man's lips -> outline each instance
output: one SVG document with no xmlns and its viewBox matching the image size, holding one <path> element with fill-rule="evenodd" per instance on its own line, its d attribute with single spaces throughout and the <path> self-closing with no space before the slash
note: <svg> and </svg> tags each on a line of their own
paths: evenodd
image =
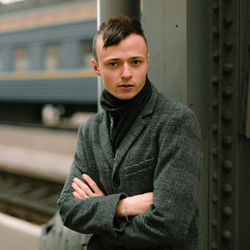
<svg viewBox="0 0 250 250">
<path fill-rule="evenodd" d="M 130 88 L 135 86 L 132 84 L 120 84 L 119 87 L 124 88 Z"/>
</svg>

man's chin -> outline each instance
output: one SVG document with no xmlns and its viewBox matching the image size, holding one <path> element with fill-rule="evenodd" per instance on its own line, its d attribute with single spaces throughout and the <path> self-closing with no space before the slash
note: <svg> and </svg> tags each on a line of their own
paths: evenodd
<svg viewBox="0 0 250 250">
<path fill-rule="evenodd" d="M 137 95 L 134 93 L 127 93 L 125 94 L 120 94 L 115 97 L 122 100 L 129 100 L 135 97 Z"/>
</svg>

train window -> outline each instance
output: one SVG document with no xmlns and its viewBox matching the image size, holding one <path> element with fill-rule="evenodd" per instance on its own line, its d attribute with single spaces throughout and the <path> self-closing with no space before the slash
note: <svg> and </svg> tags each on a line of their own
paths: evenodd
<svg viewBox="0 0 250 250">
<path fill-rule="evenodd" d="M 83 68 L 91 68 L 91 58 L 93 57 L 92 54 L 92 40 L 87 40 L 89 41 L 84 41 L 82 44 L 82 64 Z"/>
<path fill-rule="evenodd" d="M 18 71 L 27 71 L 28 67 L 28 60 L 27 53 L 27 49 L 23 48 L 17 48 L 15 51 L 15 70 Z"/>
<path fill-rule="evenodd" d="M 46 49 L 46 56 L 45 69 L 48 70 L 55 70 L 59 69 L 60 65 L 60 46 L 58 45 L 48 45 Z"/>
</svg>

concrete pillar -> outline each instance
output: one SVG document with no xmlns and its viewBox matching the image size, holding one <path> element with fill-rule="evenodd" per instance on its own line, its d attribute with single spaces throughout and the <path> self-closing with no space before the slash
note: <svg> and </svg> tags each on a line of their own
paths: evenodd
<svg viewBox="0 0 250 250">
<path fill-rule="evenodd" d="M 190 107 L 196 114 L 200 122 L 202 137 L 203 167 L 201 188 L 200 205 L 202 214 L 203 236 L 202 249 L 206 249 L 207 242 L 208 208 L 209 201 L 207 199 L 209 178 L 208 180 L 209 150 L 209 135 L 210 131 L 208 110 L 209 104 L 209 62 L 208 58 L 209 44 L 208 15 L 208 1 L 190 0 L 191 1 L 183 0 L 179 1 L 173 0 L 159 0 L 155 1 L 149 0 L 143 0 L 143 25 L 146 36 L 148 40 L 149 54 L 149 78 L 155 85 L 157 89 L 169 97 Z"/>
<path fill-rule="evenodd" d="M 97 0 L 97 14 L 98 12 L 97 21 L 97 29 L 98 29 L 101 23 L 112 17 L 114 17 L 120 15 L 132 16 L 140 20 L 140 0 Z M 103 90 L 103 86 L 101 82 L 101 78 L 99 76 L 98 78 L 98 96 L 100 96 Z M 98 109 L 100 112 L 101 108 L 99 102 L 98 103 Z"/>
<path fill-rule="evenodd" d="M 186 65 L 187 59 L 186 47 L 187 41 L 186 31 L 187 29 L 187 5 L 186 1 L 167 0 L 158 0 L 157 1 L 144 0 L 143 5 L 143 25 L 148 42 L 150 58 L 149 75 L 150 80 L 154 83 L 161 92 L 178 101 L 184 103 L 186 102 L 186 91 L 187 69 Z"/>
<path fill-rule="evenodd" d="M 132 16 L 140 20 L 140 0 L 125 0 L 127 1 L 121 0 L 98 0 L 98 18 L 99 24 L 105 21 L 111 17 L 118 16 L 116 15 L 121 15 Z"/>
</svg>

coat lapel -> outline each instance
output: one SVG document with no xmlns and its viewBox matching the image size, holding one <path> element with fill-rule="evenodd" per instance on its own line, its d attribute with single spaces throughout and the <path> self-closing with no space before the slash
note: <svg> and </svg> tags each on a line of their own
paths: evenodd
<svg viewBox="0 0 250 250">
<path fill-rule="evenodd" d="M 110 138 L 109 134 L 108 119 L 107 114 L 108 113 L 104 112 L 104 116 L 102 121 L 100 125 L 100 134 L 99 132 L 101 146 L 104 154 L 109 163 L 111 167 L 113 166 L 114 156 L 112 149 L 111 141 Z"/>
<path fill-rule="evenodd" d="M 138 117 L 130 129 L 128 135 L 125 136 L 121 142 L 117 150 L 116 151 L 114 162 L 114 167 L 113 171 L 115 172 L 116 169 L 122 160 L 128 150 L 133 142 L 134 142 L 146 124 L 146 122 L 140 117 Z"/>
<path fill-rule="evenodd" d="M 146 125 L 147 124 L 143 117 L 145 117 L 151 114 L 152 114 L 157 98 L 158 94 L 158 91 L 153 87 L 155 86 L 151 85 L 153 90 L 152 95 L 149 101 L 145 106 L 145 107 L 142 112 L 135 121 L 127 134 L 123 139 L 120 144 L 116 152 L 114 162 L 113 174 L 114 176 L 116 170 L 120 164 L 124 156 L 125 156 L 131 145 L 138 137 L 140 133 Z"/>
</svg>

